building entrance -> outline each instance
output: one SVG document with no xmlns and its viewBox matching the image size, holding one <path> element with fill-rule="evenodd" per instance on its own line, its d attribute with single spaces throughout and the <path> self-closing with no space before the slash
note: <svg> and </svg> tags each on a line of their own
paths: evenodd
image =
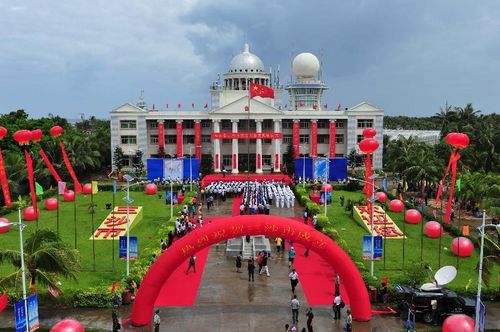
<svg viewBox="0 0 500 332">
<path fill-rule="evenodd" d="M 248 170 L 251 173 L 255 172 L 256 168 L 256 157 L 255 152 L 250 151 L 250 154 L 244 153 L 239 154 L 238 157 L 239 164 L 238 167 L 240 173 L 245 172 Z"/>
</svg>

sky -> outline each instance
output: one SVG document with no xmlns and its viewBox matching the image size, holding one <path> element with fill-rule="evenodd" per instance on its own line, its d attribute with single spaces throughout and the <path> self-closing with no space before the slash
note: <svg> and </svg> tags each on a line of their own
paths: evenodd
<svg viewBox="0 0 500 332">
<path fill-rule="evenodd" d="M 229 0 L 98 0 L 94 1 L 2 0 L 0 6 L 0 107 L 2 113 L 24 108 L 34 118 L 51 114 L 74 118 L 95 116 L 106 120 L 111 110 L 127 102 L 136 103 L 143 89 L 146 103 L 160 109 L 180 103 L 190 107 L 193 102 L 199 107 L 210 101 L 209 85 L 227 71 L 231 57 L 241 52 L 245 42 L 249 43 L 251 52 L 259 56 L 267 67 L 281 66 L 281 83 L 290 82 L 290 65 L 294 56 L 302 52 L 311 52 L 320 58 L 322 65 L 322 79 L 329 87 L 322 99 L 333 109 L 340 103 L 344 107 L 351 107 L 365 100 L 384 110 L 387 115 L 431 116 L 447 104 L 462 107 L 469 103 L 484 113 L 498 113 L 500 101 L 500 1 L 430 0 L 413 1 L 393 0 L 322 0 L 318 1 L 290 0 L 245 1 Z"/>
</svg>

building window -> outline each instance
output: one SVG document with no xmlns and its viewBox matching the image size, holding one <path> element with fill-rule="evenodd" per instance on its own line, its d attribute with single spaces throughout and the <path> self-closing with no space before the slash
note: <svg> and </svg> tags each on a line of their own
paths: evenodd
<svg viewBox="0 0 500 332">
<path fill-rule="evenodd" d="M 128 155 L 124 155 L 123 161 L 122 165 L 125 167 L 131 167 L 133 163 L 132 164 L 133 156 Z"/>
<path fill-rule="evenodd" d="M 137 144 L 137 136 L 133 135 L 124 135 L 126 136 L 121 136 L 121 144 L 128 145 L 132 145 Z"/>
<path fill-rule="evenodd" d="M 318 120 L 318 128 L 320 129 L 324 129 L 329 128 L 329 121 L 327 120 Z"/>
<path fill-rule="evenodd" d="M 211 135 L 202 135 L 201 139 L 202 143 L 210 143 L 212 142 L 211 137 Z"/>
<path fill-rule="evenodd" d="M 175 135 L 166 135 L 166 143 L 169 144 L 176 144 L 177 142 L 177 136 Z"/>
<path fill-rule="evenodd" d="M 170 121 L 165 121 L 165 123 L 164 127 L 170 129 L 175 129 L 176 127 L 176 121 L 172 121 L 168 120 Z"/>
<path fill-rule="evenodd" d="M 121 120 L 120 123 L 120 128 L 123 129 L 136 129 L 137 125 L 136 124 L 136 120 Z"/>
<path fill-rule="evenodd" d="M 212 128 L 212 122 L 210 121 L 202 121 L 201 124 L 202 128 Z"/>
<path fill-rule="evenodd" d="M 373 126 L 373 119 L 358 119 L 357 122 L 357 128 L 372 128 Z"/>
<path fill-rule="evenodd" d="M 357 135 L 357 143 L 360 143 L 364 138 L 364 136 L 362 135 Z"/>
<path fill-rule="evenodd" d="M 223 139 L 222 142 L 224 144 L 228 144 L 232 143 L 232 139 Z"/>
<path fill-rule="evenodd" d="M 232 155 L 223 155 L 222 162 L 223 166 L 226 167 L 232 168 Z"/>
<path fill-rule="evenodd" d="M 263 155 L 262 158 L 262 165 L 265 166 L 271 166 L 271 155 Z"/>
<path fill-rule="evenodd" d="M 222 129 L 232 129 L 232 123 L 229 121 L 223 121 L 225 120 L 221 121 L 221 125 Z"/>
<path fill-rule="evenodd" d="M 306 144 L 310 143 L 309 142 L 309 135 L 300 135 L 300 143 L 303 144 L 305 143 Z"/>
<path fill-rule="evenodd" d="M 309 129 L 310 127 L 310 121 L 306 120 L 307 121 L 300 121 L 300 129 Z"/>
<path fill-rule="evenodd" d="M 273 129 L 273 121 L 268 119 L 263 121 L 263 129 L 267 130 L 272 129 Z"/>
<path fill-rule="evenodd" d="M 335 154 L 335 157 L 344 157 L 344 154 Z"/>
<path fill-rule="evenodd" d="M 150 144 L 158 144 L 158 135 L 150 135 Z"/>
<path fill-rule="evenodd" d="M 282 129 L 293 129 L 293 121 L 291 120 L 283 120 L 282 123 Z"/>
<path fill-rule="evenodd" d="M 337 120 L 336 123 L 336 128 L 344 128 L 345 126 L 345 122 L 342 120 Z"/>
<path fill-rule="evenodd" d="M 190 120 L 186 121 L 183 121 L 183 128 L 186 129 L 193 129 L 194 127 L 194 121 Z"/>
<path fill-rule="evenodd" d="M 283 135 L 283 136 L 282 140 L 283 144 L 292 144 L 293 140 L 293 136 L 291 135 Z"/>
<path fill-rule="evenodd" d="M 158 122 L 154 121 L 150 121 L 152 122 L 149 122 L 149 128 L 152 129 L 157 129 L 158 127 Z"/>
<path fill-rule="evenodd" d="M 320 144 L 328 144 L 329 142 L 329 135 L 325 135 L 321 134 L 323 135 L 317 135 L 317 143 Z"/>
<path fill-rule="evenodd" d="M 336 144 L 344 144 L 344 134 L 336 134 Z"/>
<path fill-rule="evenodd" d="M 194 135 L 183 135 L 183 144 L 194 144 L 195 139 Z"/>
<path fill-rule="evenodd" d="M 272 139 L 263 139 L 262 142 L 264 144 L 271 144 L 272 143 Z"/>
</svg>

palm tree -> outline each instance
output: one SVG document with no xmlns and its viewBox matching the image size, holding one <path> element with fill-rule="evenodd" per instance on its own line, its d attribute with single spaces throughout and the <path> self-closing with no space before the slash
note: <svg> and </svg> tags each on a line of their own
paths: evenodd
<svg viewBox="0 0 500 332">
<path fill-rule="evenodd" d="M 406 168 L 402 173 L 409 178 L 420 182 L 420 187 L 422 191 L 422 195 L 423 197 L 424 181 L 437 182 L 439 173 L 442 168 L 439 162 L 433 153 L 433 149 L 429 146 L 423 144 L 414 149 L 409 152 L 405 159 L 406 161 Z"/>
<path fill-rule="evenodd" d="M 38 229 L 25 240 L 24 247 L 24 255 L 25 265 L 33 292 L 37 283 L 49 286 L 56 290 L 60 291 L 59 284 L 59 277 L 69 278 L 76 280 L 77 274 L 80 270 L 79 252 L 67 246 L 55 232 L 47 229 Z M 0 264 L 9 263 L 18 269 L 14 272 L 0 279 L 0 287 L 14 285 L 21 277 L 21 256 L 19 251 L 4 249 L 0 251 Z"/>
<path fill-rule="evenodd" d="M 441 124 L 441 134 L 443 137 L 447 134 L 455 128 L 451 128 L 452 123 L 454 123 L 457 119 L 457 113 L 451 109 L 453 108 L 447 104 L 446 104 L 445 108 L 440 108 L 440 112 L 435 114 L 434 116 Z"/>
</svg>

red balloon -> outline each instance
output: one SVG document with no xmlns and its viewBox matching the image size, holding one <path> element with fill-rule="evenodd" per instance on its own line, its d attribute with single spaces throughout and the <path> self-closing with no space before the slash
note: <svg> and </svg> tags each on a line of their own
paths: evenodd
<svg viewBox="0 0 500 332">
<path fill-rule="evenodd" d="M 366 138 L 359 143 L 359 147 L 362 152 L 366 154 L 371 154 L 376 150 L 377 150 L 379 146 L 379 142 L 376 140 L 372 138 Z"/>
<path fill-rule="evenodd" d="M 92 184 L 90 183 L 86 183 L 83 187 L 83 193 L 86 194 L 91 194 L 92 192 Z"/>
<path fill-rule="evenodd" d="M 19 130 L 14 133 L 13 137 L 16 142 L 21 145 L 25 145 L 29 144 L 29 141 L 33 138 L 32 136 L 32 132 L 28 130 Z"/>
<path fill-rule="evenodd" d="M 439 222 L 435 221 L 430 221 L 426 223 L 424 227 L 424 231 L 427 236 L 431 238 L 439 238 L 443 231 L 442 225 Z"/>
<path fill-rule="evenodd" d="M 475 324 L 474 320 L 470 317 L 466 315 L 462 314 L 457 314 L 447 317 L 443 323 L 442 327 L 444 332 L 475 332 Z"/>
<path fill-rule="evenodd" d="M 2 140 L 8 133 L 7 129 L 4 127 L 0 126 L 0 140 Z"/>
<path fill-rule="evenodd" d="M 83 325 L 79 321 L 71 319 L 66 319 L 60 321 L 53 326 L 50 330 L 50 332 L 84 332 L 85 330 Z"/>
<path fill-rule="evenodd" d="M 59 126 L 53 126 L 50 130 L 49 132 L 51 136 L 55 137 L 60 136 L 63 132 L 63 128 Z"/>
<path fill-rule="evenodd" d="M 36 130 L 31 131 L 33 140 L 36 142 L 39 142 L 41 139 L 43 135 L 43 134 L 42 130 L 38 129 L 34 129 Z"/>
<path fill-rule="evenodd" d="M 410 209 L 405 212 L 405 219 L 407 223 L 412 224 L 417 224 L 421 221 L 422 217 L 421 213 L 417 210 L 414 209 Z"/>
<path fill-rule="evenodd" d="M 375 195 L 378 201 L 378 202 L 383 203 L 385 203 L 387 200 L 387 196 L 385 192 L 378 191 L 380 192 L 376 192 Z"/>
<path fill-rule="evenodd" d="M 474 249 L 474 245 L 473 245 L 472 241 L 465 237 L 457 237 L 459 238 L 454 238 L 452 242 L 452 250 L 455 255 L 461 257 L 469 257 L 472 253 Z"/>
<path fill-rule="evenodd" d="M 469 139 L 468 135 L 461 133 L 449 133 L 445 138 L 446 142 L 454 147 L 458 149 L 462 149 L 466 148 L 469 144 Z"/>
<path fill-rule="evenodd" d="M 50 198 L 46 200 L 44 205 L 47 210 L 56 210 L 58 206 L 58 200 L 55 198 Z"/>
<path fill-rule="evenodd" d="M 32 205 L 23 210 L 23 219 L 26 221 L 32 221 L 36 220 L 39 215 L 40 212 L 38 208 L 36 212 Z"/>
<path fill-rule="evenodd" d="M 10 223 L 8 219 L 4 218 L 0 218 L 0 234 L 5 233 L 7 233 L 10 229 L 12 225 Z"/>
<path fill-rule="evenodd" d="M 65 192 L 64 192 L 63 196 L 63 200 L 66 202 L 70 202 L 74 201 L 75 197 L 75 195 L 74 191 L 70 190 L 69 190 Z"/>
<path fill-rule="evenodd" d="M 372 138 L 376 135 L 376 131 L 372 128 L 365 128 L 362 133 L 365 138 Z"/>
<path fill-rule="evenodd" d="M 390 201 L 389 209 L 393 212 L 399 213 L 399 212 L 403 211 L 404 207 L 404 205 L 402 201 L 398 199 L 394 199 Z"/>
<path fill-rule="evenodd" d="M 331 184 L 323 184 L 322 187 L 321 191 L 325 192 L 323 191 L 331 192 L 333 189 Z"/>
<path fill-rule="evenodd" d="M 158 189 L 156 184 L 150 183 L 148 184 L 147 184 L 145 188 L 145 192 L 149 195 L 153 195 L 157 193 Z"/>
</svg>

